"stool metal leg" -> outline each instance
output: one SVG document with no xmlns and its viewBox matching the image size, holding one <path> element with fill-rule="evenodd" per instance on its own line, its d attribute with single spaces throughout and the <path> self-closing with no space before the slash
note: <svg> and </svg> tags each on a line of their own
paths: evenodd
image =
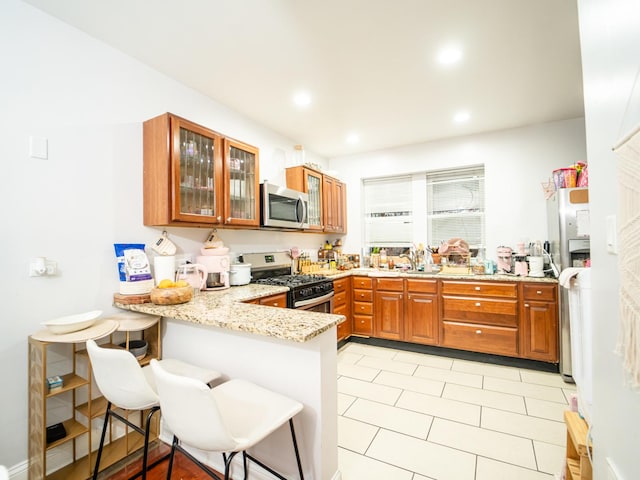
<svg viewBox="0 0 640 480">
<path fill-rule="evenodd" d="M 108 401 L 105 414 L 103 427 L 101 435 L 101 438 L 97 455 L 94 470 L 93 476 L 93 480 L 97 480 L 98 475 L 99 471 L 99 466 L 100 462 L 105 439 L 108 422 L 111 410 L 111 402 Z"/>
<path fill-rule="evenodd" d="M 295 453 L 300 478 L 302 480 L 304 479 L 299 451 L 296 439 L 293 421 L 292 417 L 291 419 L 290 417 L 289 422 Z"/>
</svg>

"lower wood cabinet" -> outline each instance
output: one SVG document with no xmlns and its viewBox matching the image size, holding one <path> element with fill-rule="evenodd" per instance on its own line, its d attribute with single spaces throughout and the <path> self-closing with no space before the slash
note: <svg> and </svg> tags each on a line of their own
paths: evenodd
<svg viewBox="0 0 640 480">
<path fill-rule="evenodd" d="M 556 363 L 559 357 L 558 350 L 558 318 L 557 285 L 523 284 L 522 289 L 521 327 L 522 349 L 522 356 L 526 358 Z"/>
<path fill-rule="evenodd" d="M 353 332 L 351 313 L 351 277 L 344 277 L 346 278 L 337 279 L 333 281 L 334 292 L 333 307 L 332 313 L 346 316 L 346 320 L 337 325 L 337 340 L 339 341 L 348 338 Z"/>
<path fill-rule="evenodd" d="M 437 345 L 439 341 L 439 319 L 438 282 L 435 280 L 422 280 L 406 279 L 406 293 L 404 317 L 404 340 L 408 342 L 432 345 Z"/>
<path fill-rule="evenodd" d="M 374 334 L 377 338 L 381 338 L 393 340 L 403 340 L 404 296 L 404 279 L 400 278 L 381 278 L 376 280 L 375 284 L 374 305 Z"/>
<path fill-rule="evenodd" d="M 484 282 L 442 280 L 442 345 L 446 347 L 509 356 L 519 356 L 518 336 L 518 290 L 516 282 Z"/>
<path fill-rule="evenodd" d="M 281 294 L 277 294 L 245 301 L 243 303 L 255 304 L 280 308 L 287 308 L 287 294 L 282 292 Z"/>
<path fill-rule="evenodd" d="M 373 282 L 371 278 L 362 276 L 354 276 L 352 279 L 352 295 L 353 335 L 373 336 Z"/>
<path fill-rule="evenodd" d="M 469 351 L 516 357 L 553 363 L 558 363 L 558 318 L 557 283 L 511 281 L 396 278 L 392 277 L 372 278 L 355 275 L 352 279 L 352 302 L 353 334 L 384 339 L 439 346 Z"/>
</svg>

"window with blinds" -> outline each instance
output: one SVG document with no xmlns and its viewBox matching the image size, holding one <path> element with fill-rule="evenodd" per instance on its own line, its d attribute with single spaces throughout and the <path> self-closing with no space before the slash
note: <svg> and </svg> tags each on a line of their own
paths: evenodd
<svg viewBox="0 0 640 480">
<path fill-rule="evenodd" d="M 364 228 L 365 242 L 371 246 L 384 247 L 405 246 L 410 244 L 413 232 L 413 203 L 412 176 L 399 176 L 365 180 L 363 186 L 364 204 Z"/>
<path fill-rule="evenodd" d="M 363 180 L 364 236 L 365 252 L 374 246 L 401 249 L 420 243 L 435 246 L 451 238 L 459 237 L 465 239 L 472 249 L 483 245 L 485 236 L 484 217 L 484 166 L 471 167 Z"/>
</svg>

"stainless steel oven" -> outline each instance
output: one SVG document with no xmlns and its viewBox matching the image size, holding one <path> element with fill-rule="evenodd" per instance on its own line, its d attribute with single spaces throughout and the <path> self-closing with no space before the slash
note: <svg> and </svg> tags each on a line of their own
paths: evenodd
<svg viewBox="0 0 640 480">
<path fill-rule="evenodd" d="M 243 254 L 238 258 L 242 263 L 251 263 L 251 272 L 252 282 L 261 284 L 283 286 L 288 287 L 287 298 L 287 308 L 298 309 L 326 313 L 332 313 L 334 292 L 333 287 L 333 281 L 323 276 L 317 275 L 291 275 L 292 258 L 285 252 L 268 252 L 262 253 Z"/>
<path fill-rule="evenodd" d="M 319 297 L 312 298 L 300 300 L 294 303 L 293 308 L 298 309 L 311 311 L 325 313 L 333 313 L 333 304 L 334 292 L 332 291 Z"/>
</svg>

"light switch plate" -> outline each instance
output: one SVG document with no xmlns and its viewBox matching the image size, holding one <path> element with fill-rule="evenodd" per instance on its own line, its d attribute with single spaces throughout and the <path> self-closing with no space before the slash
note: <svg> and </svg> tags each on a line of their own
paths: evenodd
<svg viewBox="0 0 640 480">
<path fill-rule="evenodd" d="M 48 159 L 48 139 L 43 137 L 39 137 L 29 136 L 29 155 L 31 158 Z"/>
</svg>

